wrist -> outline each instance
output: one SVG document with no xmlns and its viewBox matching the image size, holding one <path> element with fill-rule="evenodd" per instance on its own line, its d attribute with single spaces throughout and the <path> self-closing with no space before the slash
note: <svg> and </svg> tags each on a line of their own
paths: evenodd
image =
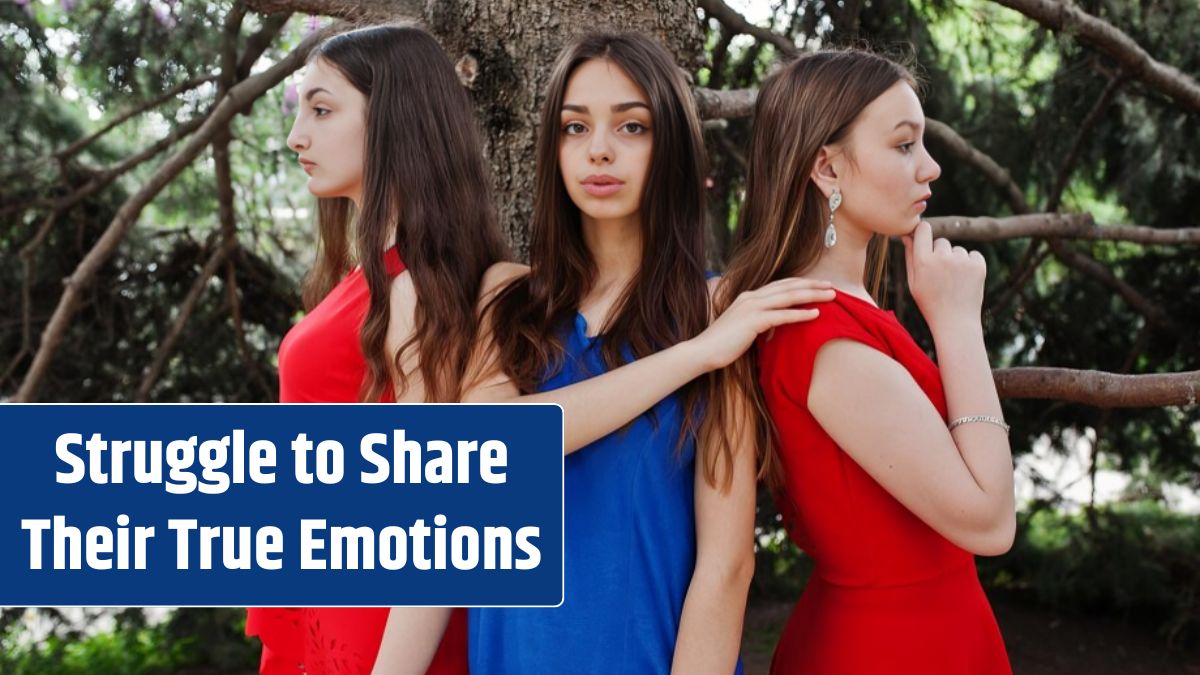
<svg viewBox="0 0 1200 675">
<path fill-rule="evenodd" d="M 982 341 L 983 335 L 981 317 L 964 314 L 954 314 L 943 316 L 934 321 L 929 321 L 929 329 L 936 344 L 944 341 L 959 341 L 976 338 Z"/>
<path fill-rule="evenodd" d="M 716 362 L 709 350 L 705 349 L 704 345 L 699 341 L 699 337 L 694 337 L 679 343 L 671 349 L 677 354 L 678 371 L 686 374 L 690 380 L 717 369 L 721 366 Z"/>
</svg>

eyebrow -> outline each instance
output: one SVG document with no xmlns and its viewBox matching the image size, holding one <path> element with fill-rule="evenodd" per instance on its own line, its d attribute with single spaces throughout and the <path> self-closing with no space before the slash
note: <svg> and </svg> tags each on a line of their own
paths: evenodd
<svg viewBox="0 0 1200 675">
<path fill-rule="evenodd" d="M 317 87 L 307 91 L 304 96 L 305 100 L 308 101 L 312 99 L 316 94 L 324 92 L 322 93 L 332 94 L 327 90 L 323 88 Z"/>
<path fill-rule="evenodd" d="M 900 127 L 907 126 L 911 127 L 914 131 L 918 131 L 921 127 L 915 122 L 906 120 L 899 123 L 894 127 L 893 131 L 900 128 Z"/>
<path fill-rule="evenodd" d="M 634 108 L 643 108 L 650 111 L 649 106 L 645 103 L 640 101 L 631 101 L 613 105 L 611 108 L 613 112 L 624 112 Z M 561 106 L 564 111 L 569 111 L 582 113 L 586 114 L 590 112 L 587 106 L 565 103 Z"/>
</svg>

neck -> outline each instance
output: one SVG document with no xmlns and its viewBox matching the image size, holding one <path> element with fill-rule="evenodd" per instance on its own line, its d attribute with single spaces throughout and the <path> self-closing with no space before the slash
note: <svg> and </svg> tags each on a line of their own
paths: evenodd
<svg viewBox="0 0 1200 675">
<path fill-rule="evenodd" d="M 835 223 L 837 231 L 837 243 L 831 248 L 825 249 L 816 262 L 808 269 L 801 272 L 805 276 L 827 280 L 833 283 L 838 290 L 865 298 L 870 297 L 864 283 L 867 261 L 867 249 L 873 233 L 868 230 L 848 223 Z"/>
<path fill-rule="evenodd" d="M 596 266 L 596 276 L 588 295 L 603 294 L 607 289 L 623 288 L 633 279 L 641 265 L 642 249 L 642 229 L 640 216 L 636 213 L 626 217 L 613 219 L 595 219 L 585 214 L 580 214 L 584 240 Z"/>
</svg>

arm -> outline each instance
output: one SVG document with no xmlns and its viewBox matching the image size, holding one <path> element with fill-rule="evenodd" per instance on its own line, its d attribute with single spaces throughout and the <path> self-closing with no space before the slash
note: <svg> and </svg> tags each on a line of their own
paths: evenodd
<svg viewBox="0 0 1200 675">
<path fill-rule="evenodd" d="M 378 656 L 372 671 L 373 675 L 424 675 L 432 662 L 449 621 L 452 608 L 395 607 L 390 610 Z"/>
<path fill-rule="evenodd" d="M 862 343 L 836 339 L 823 346 L 816 355 L 807 406 L 824 429 L 870 475 L 917 516 L 948 539 L 967 550 L 980 555 L 998 555 L 1010 549 L 1015 528 L 1012 457 L 1006 433 L 992 424 L 968 424 L 949 432 L 937 410 L 902 365 Z M 971 415 L 1002 415 L 986 352 L 979 317 L 985 272 L 982 256 L 951 247 L 945 240 L 932 242 L 928 224 L 923 222 L 906 242 L 910 286 L 934 336 L 950 418 Z"/>
<path fill-rule="evenodd" d="M 606 373 L 560 389 L 522 396 L 499 366 L 490 328 L 486 323 L 480 330 L 480 344 L 472 361 L 471 372 L 485 374 L 467 378 L 473 383 L 465 389 L 462 402 L 490 402 L 555 403 L 562 406 L 566 421 L 564 452 L 569 454 L 618 429 L 697 376 L 729 364 L 747 349 L 759 333 L 780 325 L 815 318 L 817 310 L 790 309 L 796 305 L 827 301 L 834 295 L 829 284 L 802 279 L 783 279 L 739 296 L 726 312 L 700 335 Z M 492 268 L 485 277 L 481 303 L 485 303 L 505 285 L 528 271 L 521 266 L 503 263 Z"/>
<path fill-rule="evenodd" d="M 749 424 L 751 406 L 739 396 L 732 386 L 726 395 L 739 399 L 730 406 L 732 422 L 721 431 L 728 434 L 734 452 L 732 476 L 725 475 L 724 465 L 718 461 L 715 487 L 705 480 L 702 460 L 697 459 L 695 475 L 695 507 L 697 546 L 697 561 L 685 600 L 672 665 L 673 674 L 709 673 L 728 675 L 735 670 L 740 647 L 747 596 L 754 569 L 754 524 L 757 490 L 755 453 L 750 441 L 753 437 Z"/>
</svg>

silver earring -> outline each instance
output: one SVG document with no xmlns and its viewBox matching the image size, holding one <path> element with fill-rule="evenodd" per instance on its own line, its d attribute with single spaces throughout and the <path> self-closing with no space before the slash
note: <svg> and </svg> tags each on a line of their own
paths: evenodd
<svg viewBox="0 0 1200 675">
<path fill-rule="evenodd" d="M 837 243 L 837 235 L 834 223 L 834 212 L 838 209 L 842 202 L 842 198 L 839 188 L 834 188 L 829 198 L 829 221 L 824 238 L 824 244 L 826 248 L 831 248 Z"/>
</svg>

